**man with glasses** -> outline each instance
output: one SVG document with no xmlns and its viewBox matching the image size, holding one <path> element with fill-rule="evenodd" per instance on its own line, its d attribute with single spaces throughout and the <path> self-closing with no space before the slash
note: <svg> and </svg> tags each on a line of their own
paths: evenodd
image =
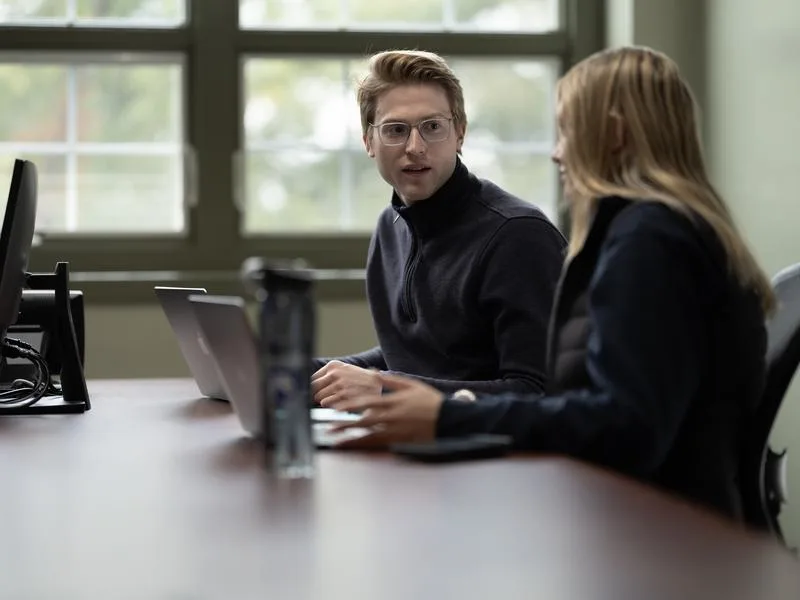
<svg viewBox="0 0 800 600">
<path fill-rule="evenodd" d="M 467 124 L 461 83 L 443 59 L 435 54 L 415 51 L 391 51 L 375 54 L 369 62 L 369 72 L 358 88 L 364 145 L 383 179 L 393 188 L 391 203 L 381 215 L 372 238 L 367 261 L 367 295 L 379 344 L 378 348 L 338 359 L 317 359 L 312 381 L 315 402 L 380 392 L 376 371 L 409 374 L 447 393 L 466 388 L 476 393 L 542 392 L 544 388 L 547 327 L 556 284 L 561 271 L 566 243 L 562 235 L 538 208 L 471 174 L 460 158 Z"/>
</svg>

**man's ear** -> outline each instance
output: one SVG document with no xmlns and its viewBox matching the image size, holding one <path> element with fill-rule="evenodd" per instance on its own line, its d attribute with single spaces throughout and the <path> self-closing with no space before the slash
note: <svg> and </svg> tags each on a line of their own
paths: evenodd
<svg viewBox="0 0 800 600">
<path fill-rule="evenodd" d="M 372 144 L 369 131 L 363 135 L 362 138 L 366 151 L 369 157 L 374 158 L 375 154 Z"/>
<path fill-rule="evenodd" d="M 457 125 L 455 130 L 457 138 L 457 151 L 460 152 L 462 148 L 465 136 L 466 130 L 466 126 Z"/>
</svg>

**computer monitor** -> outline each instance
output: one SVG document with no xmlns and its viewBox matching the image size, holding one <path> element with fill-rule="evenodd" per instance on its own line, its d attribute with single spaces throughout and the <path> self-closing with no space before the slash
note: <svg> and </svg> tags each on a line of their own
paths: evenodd
<svg viewBox="0 0 800 600">
<path fill-rule="evenodd" d="M 30 253 L 33 242 L 37 207 L 37 171 L 34 162 L 17 159 L 14 165 L 6 208 L 0 238 L 0 343 L 5 339 L 8 328 L 17 321 L 23 289 L 25 285 Z"/>
</svg>

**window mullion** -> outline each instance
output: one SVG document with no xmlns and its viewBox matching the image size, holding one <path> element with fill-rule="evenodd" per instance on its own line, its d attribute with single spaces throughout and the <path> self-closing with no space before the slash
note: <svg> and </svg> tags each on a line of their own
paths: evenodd
<svg viewBox="0 0 800 600">
<path fill-rule="evenodd" d="M 376 32 L 368 31 L 304 30 L 275 30 L 269 31 L 245 30 L 240 35 L 240 51 L 251 54 L 276 54 L 341 56 L 370 54 L 379 48 L 423 48 L 443 55 L 485 57 L 516 56 L 555 56 L 561 58 L 569 55 L 572 44 L 568 33 L 561 31 L 540 34 L 479 32 L 418 32 L 396 31 Z M 584 0 L 588 2 L 595 2 L 600 0 Z"/>
<path fill-rule="evenodd" d="M 455 0 L 443 0 L 443 26 L 446 31 L 452 31 L 455 27 L 456 20 L 455 9 Z"/>
<path fill-rule="evenodd" d="M 567 33 L 572 41 L 570 54 L 564 65 L 565 69 L 604 47 L 605 41 L 605 0 L 561 0 L 561 17 Z"/>
<path fill-rule="evenodd" d="M 338 152 L 340 152 L 340 215 L 339 219 L 341 230 L 347 230 L 349 225 L 354 221 L 354 215 L 353 200 L 352 195 L 355 189 L 355 180 L 353 158 L 353 153 L 349 150 L 350 144 L 346 142 Z M 343 91 L 346 93 L 350 84 L 348 77 L 350 70 L 350 60 L 343 60 L 341 64 L 342 72 L 341 70 Z"/>
<path fill-rule="evenodd" d="M 78 214 L 79 208 L 78 195 L 78 165 L 77 148 L 78 136 L 77 132 L 78 122 L 77 67 L 70 65 L 67 69 L 67 92 L 66 96 L 67 100 L 66 137 L 67 147 L 65 159 L 66 163 L 65 168 L 65 200 L 66 232 L 71 233 L 78 231 Z"/>
<path fill-rule="evenodd" d="M 203 268 L 212 268 L 224 264 L 229 265 L 239 243 L 239 215 L 233 200 L 234 180 L 234 159 L 239 145 L 240 117 L 240 63 L 237 51 L 238 21 L 238 3 L 230 0 L 195 0 L 192 5 L 192 27 L 193 50 L 190 60 L 187 97 L 189 104 L 189 142 L 196 152 L 198 202 L 189 220 L 190 235 L 198 245 L 198 261 L 202 261 Z"/>
</svg>

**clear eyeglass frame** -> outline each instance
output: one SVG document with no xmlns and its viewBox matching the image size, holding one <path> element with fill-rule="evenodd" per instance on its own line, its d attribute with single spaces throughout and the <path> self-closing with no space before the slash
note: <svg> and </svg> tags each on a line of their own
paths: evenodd
<svg viewBox="0 0 800 600">
<path fill-rule="evenodd" d="M 413 124 L 402 122 L 388 122 L 369 125 L 377 130 L 381 141 L 385 146 L 397 146 L 406 144 L 413 129 L 417 130 L 424 141 L 428 143 L 437 143 L 445 141 L 450 137 L 452 118 L 436 117 Z"/>
</svg>

